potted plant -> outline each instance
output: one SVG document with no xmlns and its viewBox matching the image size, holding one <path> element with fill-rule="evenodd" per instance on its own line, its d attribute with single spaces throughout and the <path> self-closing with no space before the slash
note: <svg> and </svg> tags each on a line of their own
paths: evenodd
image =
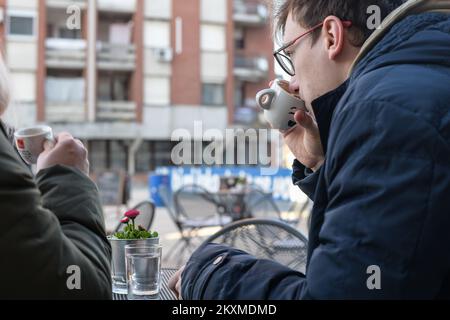
<svg viewBox="0 0 450 320">
<path fill-rule="evenodd" d="M 125 213 L 121 223 L 125 225 L 122 231 L 117 232 L 113 235 L 108 237 L 110 243 L 112 248 L 112 255 L 111 268 L 113 288 L 113 292 L 118 293 L 125 294 L 127 293 L 127 289 L 125 261 L 125 246 L 131 244 L 144 245 L 152 245 L 159 244 L 159 236 L 157 232 L 147 231 L 141 226 L 136 226 L 135 220 L 141 213 L 137 210 L 130 210 Z"/>
</svg>

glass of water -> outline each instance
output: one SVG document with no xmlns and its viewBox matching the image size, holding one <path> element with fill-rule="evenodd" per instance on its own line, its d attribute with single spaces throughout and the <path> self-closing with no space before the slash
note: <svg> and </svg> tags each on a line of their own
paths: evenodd
<svg viewBox="0 0 450 320">
<path fill-rule="evenodd" d="M 128 300 L 155 300 L 159 299 L 161 275 L 161 261 L 162 247 L 159 245 L 144 246 L 146 245 L 127 245 L 125 248 L 126 270 L 128 291 Z"/>
</svg>

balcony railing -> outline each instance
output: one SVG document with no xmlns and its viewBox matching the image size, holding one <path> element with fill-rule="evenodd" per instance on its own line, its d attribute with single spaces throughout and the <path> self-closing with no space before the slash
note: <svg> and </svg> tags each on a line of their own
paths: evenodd
<svg viewBox="0 0 450 320">
<path fill-rule="evenodd" d="M 134 13 L 136 9 L 136 0 L 97 0 L 97 5 L 99 10 L 104 11 L 113 12 Z"/>
<path fill-rule="evenodd" d="M 103 42 L 99 42 L 97 45 L 98 68 L 102 70 L 117 70 L 130 71 L 135 69 L 136 57 L 136 49 L 135 45 L 131 44 L 127 45 L 120 44 L 111 44 Z"/>
<path fill-rule="evenodd" d="M 268 19 L 268 11 L 266 6 L 256 1 L 251 2 L 240 0 L 234 0 L 233 18 L 236 24 L 253 26 L 251 25 L 257 26 L 266 24 Z"/>
<path fill-rule="evenodd" d="M 258 82 L 267 78 L 268 77 L 269 65 L 267 58 L 263 57 L 251 57 L 235 56 L 234 71 L 234 75 L 239 79 L 245 81 L 254 82 Z"/>
<path fill-rule="evenodd" d="M 46 40 L 46 61 L 47 67 L 52 68 L 82 69 L 85 67 L 86 59 L 86 44 L 85 40 L 81 39 L 68 39 L 50 38 Z"/>
<path fill-rule="evenodd" d="M 105 121 L 122 122 L 131 122 L 136 121 L 136 103 L 132 101 L 99 101 L 97 105 L 97 120 L 107 122 Z"/>
<path fill-rule="evenodd" d="M 47 7 L 57 8 L 61 8 L 65 9 L 72 5 L 75 5 L 80 8 L 83 9 L 87 7 L 87 0 L 47 0 L 46 3 Z"/>
<path fill-rule="evenodd" d="M 71 103 L 63 102 L 65 103 L 59 102 L 46 102 L 46 121 L 50 123 L 80 123 L 85 121 L 85 107 L 83 103 L 76 103 L 78 102 Z"/>
</svg>

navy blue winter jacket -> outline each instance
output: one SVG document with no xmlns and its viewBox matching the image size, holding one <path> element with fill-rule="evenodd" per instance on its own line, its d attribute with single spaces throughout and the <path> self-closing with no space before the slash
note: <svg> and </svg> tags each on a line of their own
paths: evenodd
<svg viewBox="0 0 450 320">
<path fill-rule="evenodd" d="M 293 180 L 314 202 L 310 232 L 306 276 L 274 262 L 256 259 L 238 250 L 212 244 L 197 250 L 188 263 L 182 277 L 182 295 L 184 299 L 433 299 L 450 298 L 450 16 L 440 13 L 426 13 L 407 17 L 396 24 L 358 64 L 347 81 L 335 90 L 312 102 L 326 156 L 325 163 L 319 171 L 311 173 L 295 160 Z M 372 273 L 370 266 L 379 266 L 381 288 L 369 289 L 367 282 Z M 212 264 L 219 255 L 224 257 L 219 264 Z"/>
</svg>

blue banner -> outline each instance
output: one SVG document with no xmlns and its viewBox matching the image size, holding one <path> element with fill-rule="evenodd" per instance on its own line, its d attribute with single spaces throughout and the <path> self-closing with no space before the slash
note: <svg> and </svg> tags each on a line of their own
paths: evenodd
<svg viewBox="0 0 450 320">
<path fill-rule="evenodd" d="M 220 167 L 211 167 L 204 166 L 200 167 L 158 167 L 154 174 L 168 176 L 168 182 L 170 190 L 175 191 L 184 185 L 197 184 L 205 188 L 211 192 L 216 192 L 220 189 L 220 177 L 233 177 L 238 176 L 246 178 L 248 184 L 253 184 L 258 186 L 264 190 L 272 193 L 275 200 L 298 200 L 301 193 L 297 187 L 293 185 L 291 176 L 293 170 L 285 168 L 280 168 L 276 174 L 272 175 L 261 175 L 261 169 L 258 167 L 245 167 L 241 166 L 237 167 L 224 166 Z M 150 187 L 154 189 L 155 185 Z"/>
</svg>

